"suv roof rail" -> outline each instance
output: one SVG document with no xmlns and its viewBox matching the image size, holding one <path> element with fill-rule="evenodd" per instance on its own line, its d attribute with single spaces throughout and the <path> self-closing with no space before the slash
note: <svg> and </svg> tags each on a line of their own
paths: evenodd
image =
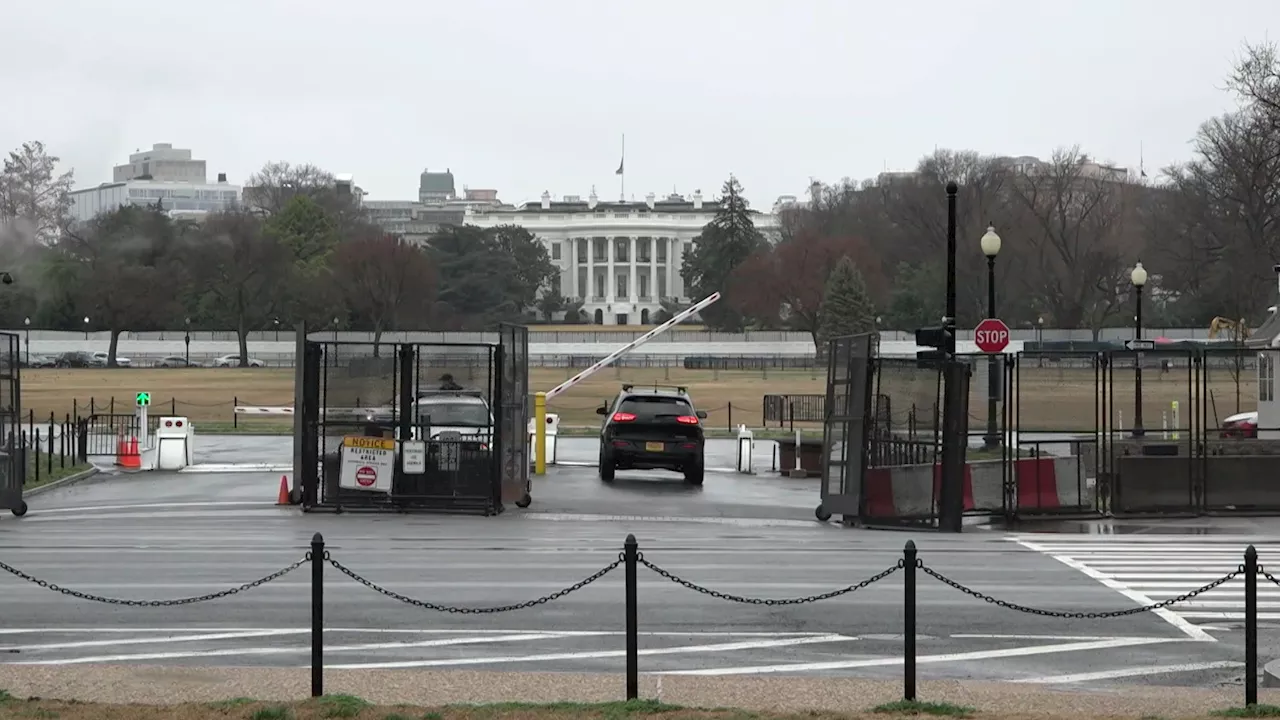
<svg viewBox="0 0 1280 720">
<path fill-rule="evenodd" d="M 638 387 L 642 389 L 647 389 L 651 388 L 655 391 L 662 389 L 677 391 L 680 395 L 688 395 L 688 390 L 686 386 L 666 385 L 656 383 L 650 384 L 637 385 L 632 383 L 622 385 L 623 392 L 629 392 Z"/>
</svg>

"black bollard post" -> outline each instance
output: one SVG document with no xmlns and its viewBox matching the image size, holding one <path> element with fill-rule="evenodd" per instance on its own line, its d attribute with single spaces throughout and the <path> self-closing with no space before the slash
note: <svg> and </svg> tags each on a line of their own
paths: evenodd
<svg viewBox="0 0 1280 720">
<path fill-rule="evenodd" d="M 625 538 L 624 549 L 625 584 L 627 700 L 637 700 L 639 695 L 638 682 L 638 617 L 637 584 L 638 544 L 634 535 L 630 534 Z"/>
<path fill-rule="evenodd" d="M 1245 706 L 1256 705 L 1258 692 L 1257 652 L 1257 576 L 1259 571 L 1256 548 L 1252 544 L 1245 550 L 1243 570 L 1245 583 L 1245 679 Z"/>
<path fill-rule="evenodd" d="M 323 575 L 325 548 L 324 540 L 321 534 L 317 532 L 313 536 L 311 544 L 312 592 L 311 612 L 312 624 L 311 673 L 311 697 L 319 697 L 323 695 Z"/>
<path fill-rule="evenodd" d="M 908 540 L 904 548 L 904 578 L 903 582 L 904 592 L 904 701 L 916 701 L 916 581 L 917 549 L 914 541 Z"/>
</svg>

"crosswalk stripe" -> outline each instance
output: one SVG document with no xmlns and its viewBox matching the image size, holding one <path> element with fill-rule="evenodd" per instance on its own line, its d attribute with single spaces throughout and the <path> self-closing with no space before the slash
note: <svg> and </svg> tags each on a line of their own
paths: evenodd
<svg viewBox="0 0 1280 720">
<path fill-rule="evenodd" d="M 1019 536 L 1010 539 L 1021 545 L 1054 558 L 1134 600 L 1144 599 L 1146 604 L 1168 600 L 1197 589 L 1241 568 L 1246 542 L 1207 541 L 1203 543 L 1188 543 L 1186 536 L 1146 536 L 1141 539 L 1118 538 L 1102 543 L 1093 537 L 1081 536 L 1076 540 L 1058 535 L 1047 543 L 1034 536 Z M 1245 605 L 1244 578 L 1238 576 L 1189 600 L 1167 608 L 1163 617 L 1186 631 L 1187 626 L 1196 627 L 1191 621 L 1242 619 Z M 1260 609 L 1280 609 L 1280 586 L 1260 577 L 1257 587 Z M 1280 543 L 1253 543 L 1263 564 L 1271 560 L 1280 566 Z M 1280 619 L 1280 612 L 1260 612 L 1259 619 Z"/>
</svg>

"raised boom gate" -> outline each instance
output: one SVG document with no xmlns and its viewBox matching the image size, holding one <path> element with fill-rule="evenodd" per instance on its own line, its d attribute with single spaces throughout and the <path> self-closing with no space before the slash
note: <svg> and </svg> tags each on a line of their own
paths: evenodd
<svg viewBox="0 0 1280 720">
<path fill-rule="evenodd" d="M 298 479 L 303 510 L 380 510 L 456 512 L 490 515 L 504 511 L 503 498 L 527 506 L 529 498 L 527 449 L 523 440 L 527 378 L 527 328 L 505 325 L 499 343 L 350 343 L 308 338 L 303 352 Z"/>
<path fill-rule="evenodd" d="M 25 478 L 26 464 L 18 447 L 17 437 L 20 433 L 21 400 L 20 387 L 19 336 L 13 333 L 0 333 L 0 508 L 9 510 L 19 517 L 26 513 L 27 507 L 22 495 Z"/>
</svg>

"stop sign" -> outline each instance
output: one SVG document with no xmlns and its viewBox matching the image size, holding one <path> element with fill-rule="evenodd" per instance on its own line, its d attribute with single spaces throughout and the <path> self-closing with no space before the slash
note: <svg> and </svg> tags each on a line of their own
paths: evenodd
<svg viewBox="0 0 1280 720">
<path fill-rule="evenodd" d="M 1010 333 L 1008 326 L 1001 320 L 997 318 L 988 318 L 980 322 L 975 329 L 975 343 L 980 350 L 985 353 L 1000 353 L 1009 345 Z"/>
</svg>

